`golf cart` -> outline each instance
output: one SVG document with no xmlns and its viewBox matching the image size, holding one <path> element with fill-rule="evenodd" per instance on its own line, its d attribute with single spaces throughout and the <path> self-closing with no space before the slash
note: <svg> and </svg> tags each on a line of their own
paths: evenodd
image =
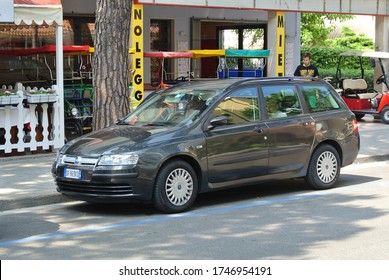
<svg viewBox="0 0 389 280">
<path fill-rule="evenodd" d="M 339 88 L 337 90 L 350 109 L 354 112 L 358 120 L 362 119 L 367 114 L 373 115 L 375 119 L 381 119 L 385 124 L 389 124 L 389 87 L 387 70 L 389 66 L 389 53 L 385 52 L 363 51 L 348 51 L 340 54 L 338 65 L 336 72 L 336 79 L 339 83 Z M 370 65 L 374 68 L 378 66 L 382 74 L 376 79 L 375 84 L 384 84 L 386 87 L 382 93 L 375 90 L 368 90 L 368 86 L 364 77 L 364 71 L 362 59 L 367 57 L 370 58 Z M 341 69 L 342 61 L 343 61 L 350 57 L 354 57 L 358 59 L 360 64 L 361 74 L 358 78 L 353 77 L 351 78 L 341 77 Z M 379 65 L 376 65 L 377 61 Z"/>
</svg>

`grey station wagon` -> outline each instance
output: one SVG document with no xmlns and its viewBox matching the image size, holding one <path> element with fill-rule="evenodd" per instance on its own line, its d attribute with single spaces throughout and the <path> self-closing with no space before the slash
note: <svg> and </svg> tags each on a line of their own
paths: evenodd
<svg viewBox="0 0 389 280">
<path fill-rule="evenodd" d="M 277 78 L 228 79 L 200 82 L 193 82 L 172 87 L 152 94 L 135 110 L 112 126 L 86 135 L 65 144 L 60 151 L 52 167 L 58 191 L 71 198 L 93 202 L 124 202 L 134 200 L 152 203 L 158 210 L 167 213 L 175 213 L 189 210 L 199 193 L 247 185 L 253 185 L 259 182 L 292 178 L 304 178 L 313 189 L 324 189 L 333 187 L 340 175 L 340 168 L 353 163 L 359 151 L 360 141 L 356 118 L 333 88 L 322 80 L 313 78 L 277 77 Z"/>
</svg>

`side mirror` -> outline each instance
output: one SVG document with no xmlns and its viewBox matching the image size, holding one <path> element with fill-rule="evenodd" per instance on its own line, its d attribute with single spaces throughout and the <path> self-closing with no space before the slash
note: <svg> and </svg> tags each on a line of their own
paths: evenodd
<svg viewBox="0 0 389 280">
<path fill-rule="evenodd" d="M 208 128 L 211 129 L 218 126 L 227 125 L 228 123 L 228 116 L 224 115 L 220 116 L 213 118 L 210 122 L 210 126 L 209 124 Z"/>
<path fill-rule="evenodd" d="M 376 63 L 374 58 L 370 58 L 370 65 L 373 69 L 374 67 L 375 69 Z"/>
</svg>

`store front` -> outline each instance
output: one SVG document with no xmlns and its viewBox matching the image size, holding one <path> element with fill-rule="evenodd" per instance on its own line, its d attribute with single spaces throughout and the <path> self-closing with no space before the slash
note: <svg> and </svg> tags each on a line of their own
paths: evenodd
<svg viewBox="0 0 389 280">
<path fill-rule="evenodd" d="M 144 15 L 144 51 L 178 51 L 190 49 L 218 49 L 229 48 L 274 49 L 276 24 L 275 13 L 262 10 L 211 8 L 204 7 L 192 8 L 180 6 L 171 6 L 143 5 Z M 63 45 L 85 45 L 94 46 L 94 14 L 96 6 L 96 0 L 77 1 L 73 0 L 68 0 L 63 2 Z M 46 24 L 27 26 L 19 26 L 15 29 L 9 29 L 0 28 L 0 49 L 19 48 L 32 48 L 55 44 L 55 26 Z M 186 72 L 193 72 L 197 78 L 212 77 L 216 76 L 217 58 L 208 58 L 190 63 L 192 68 Z M 295 36 L 298 19 L 293 12 L 285 15 L 285 20 L 290 28 L 290 36 L 286 36 L 291 46 L 299 44 L 298 40 L 299 36 Z M 156 67 L 158 61 L 146 59 L 144 67 L 145 83 L 150 84 L 157 80 Z M 170 80 L 182 74 L 177 67 L 182 62 L 166 60 L 165 68 L 171 75 Z M 275 75 L 274 64 L 274 55 L 272 50 L 270 61 L 264 75 Z M 289 56 L 298 59 L 298 49 L 289 46 L 288 50 L 292 52 Z M 249 30 L 259 30 L 250 35 Z"/>
<path fill-rule="evenodd" d="M 144 51 L 174 51 L 216 49 L 253 49 L 258 50 L 269 49 L 271 54 L 266 68 L 264 72 L 264 76 L 275 76 L 275 69 L 274 62 L 275 56 L 276 16 L 275 12 L 270 13 L 266 11 L 254 10 L 225 9 L 211 8 L 190 8 L 178 6 L 163 6 L 143 5 L 144 17 L 144 30 L 150 30 L 150 34 L 144 36 Z M 217 78 L 218 57 L 209 57 L 198 59 L 192 59 L 191 66 L 187 71 L 193 74 L 193 78 Z M 182 65 L 181 61 L 172 60 L 166 62 L 165 69 L 171 74 L 171 79 L 187 74 L 177 67 Z M 161 36 L 164 44 L 155 44 L 155 21 L 159 22 L 163 20 L 168 22 L 168 29 Z M 144 63 L 144 79 L 146 83 L 153 81 L 153 62 L 145 58 Z M 291 46 L 299 45 L 299 36 L 289 36 L 288 41 L 292 37 Z M 299 60 L 298 49 L 288 48 L 292 53 L 289 57 L 295 57 Z M 234 67 L 243 68 L 244 61 L 240 60 Z M 295 22 L 295 18 L 288 15 L 286 21 Z M 290 30 L 295 32 L 294 27 Z"/>
<path fill-rule="evenodd" d="M 12 15 L 10 19 L 4 20 L 0 25 L 0 58 L 2 67 L 7 66 L 4 70 L 9 80 L 3 81 L 0 90 L 0 157 L 17 153 L 34 152 L 40 150 L 48 150 L 61 147 L 64 143 L 63 110 L 63 67 L 56 67 L 56 82 L 45 86 L 36 84 L 43 77 L 40 71 L 40 61 L 36 57 L 26 60 L 20 58 L 40 41 L 44 44 L 53 44 L 53 51 L 56 55 L 56 65 L 63 65 L 62 20 L 62 6 L 60 0 L 15 0 L 7 3 Z M 24 78 L 34 80 L 35 84 L 22 83 Z M 54 28 L 54 32 L 41 29 L 50 26 Z M 54 41 L 50 40 L 50 32 L 54 34 Z M 49 34 L 45 40 L 43 38 L 45 33 Z M 18 64 L 22 67 L 13 67 Z M 13 81 L 16 75 L 18 80 Z"/>
<path fill-rule="evenodd" d="M 292 75 L 294 69 L 300 62 L 299 48 L 300 44 L 300 11 L 352 13 L 384 15 L 382 13 L 387 10 L 382 4 L 364 6 L 357 1 L 351 1 L 342 5 L 334 1 L 330 3 L 323 1 L 313 4 L 306 2 L 302 8 L 300 1 L 294 0 L 286 3 L 255 1 L 231 1 L 227 3 L 220 1 L 182 1 L 178 0 L 162 1 L 135 0 L 134 2 L 143 6 L 144 14 L 144 51 L 178 51 L 186 49 L 222 48 L 232 38 L 223 36 L 222 30 L 233 30 L 233 33 L 240 34 L 241 29 L 260 29 L 263 38 L 256 37 L 263 45 L 249 47 L 268 49 L 272 51 L 264 74 L 268 76 L 278 75 L 276 67 L 279 62 L 276 55 L 277 39 L 277 11 L 284 11 L 285 32 L 283 44 L 284 52 L 284 75 Z M 94 15 L 96 7 L 96 0 L 67 0 L 62 2 L 63 10 L 63 45 L 88 45 L 93 47 L 94 41 Z M 24 27 L 22 32 L 19 25 L 18 30 L 7 30 L 7 34 L 0 26 L 0 49 L 4 48 L 21 47 L 25 48 L 49 45 L 55 43 L 55 28 L 51 25 L 43 24 Z M 191 63 L 191 72 L 200 77 L 211 77 L 215 75 L 214 68 L 217 60 L 213 57 Z M 152 83 L 155 79 L 155 61 L 146 59 L 144 67 L 146 84 Z M 167 72 L 178 73 L 180 61 L 165 61 Z M 233 47 L 242 48 L 241 42 L 236 39 L 237 44 Z M 382 43 L 381 51 L 387 44 Z M 243 38 L 248 34 L 243 30 Z"/>
<path fill-rule="evenodd" d="M 62 46 L 94 46 L 94 15 L 96 4 L 96 0 L 87 0 L 83 1 L 67 0 L 62 2 L 58 0 L 18 0 L 14 2 L 22 6 L 26 4 L 38 6 L 43 3 L 39 8 L 44 18 L 27 19 L 28 12 L 23 14 L 26 17 L 15 24 L 0 24 L 0 51 L 25 49 L 30 55 L 8 56 L 0 56 L 1 60 L 5 61 L 9 64 L 13 62 L 22 66 L 9 65 L 0 71 L 4 72 L 2 76 L 5 80 L 0 81 L 1 85 L 11 86 L 16 94 L 16 81 L 24 82 L 23 86 L 50 88 L 55 85 L 59 98 L 54 104 L 59 106 L 60 113 L 56 114 L 60 124 L 52 126 L 52 117 L 48 117 L 48 126 L 56 128 L 58 132 L 53 133 L 47 129 L 42 130 L 47 133 L 46 140 L 55 139 L 60 142 L 53 147 L 58 147 L 63 144 L 66 136 L 64 123 L 66 118 L 64 108 L 68 100 L 68 92 L 79 92 L 79 88 L 84 88 L 84 84 L 76 83 L 76 90 L 67 88 L 68 83 L 74 84 L 74 70 L 79 64 L 79 58 L 70 58 L 60 50 Z M 271 54 L 262 75 L 273 75 L 272 49 L 274 33 L 276 28 L 275 14 L 265 11 L 216 8 L 191 8 L 176 6 L 165 6 L 143 5 L 144 14 L 143 21 L 144 31 L 143 46 L 145 51 L 179 51 L 213 49 L 265 49 L 269 48 Z M 208 57 L 199 59 L 193 58 L 191 62 L 187 63 L 188 59 L 164 59 L 164 67 L 168 80 L 173 80 L 185 76 L 193 75 L 193 79 L 217 78 L 218 57 Z M 155 88 L 161 80 L 159 69 L 160 60 L 153 58 L 143 60 L 145 88 L 150 90 Z M 0 141 L 1 149 L 7 153 L 14 150 L 23 151 L 28 144 L 22 140 L 18 140 L 20 147 L 17 147 L 16 139 L 24 139 L 23 130 L 24 120 L 15 132 L 19 137 L 9 137 L 9 133 L 3 133 L 3 140 Z M 60 19 L 53 19 L 46 12 L 56 10 L 46 6 L 49 3 L 61 6 Z M 29 51 L 50 48 L 56 45 L 60 46 L 55 54 L 39 54 Z M 243 69 L 250 59 L 232 59 L 233 67 Z M 83 66 L 90 70 L 90 61 L 83 62 Z M 37 120 L 37 124 L 41 126 L 41 120 Z M 78 125 L 73 125 L 75 129 L 79 129 Z M 65 65 L 58 68 L 54 65 Z M 50 72 L 46 71 L 50 64 Z M 63 93 L 65 85 L 66 94 Z M 19 71 L 13 71 L 19 67 Z M 90 93 L 90 87 L 86 90 Z"/>
</svg>

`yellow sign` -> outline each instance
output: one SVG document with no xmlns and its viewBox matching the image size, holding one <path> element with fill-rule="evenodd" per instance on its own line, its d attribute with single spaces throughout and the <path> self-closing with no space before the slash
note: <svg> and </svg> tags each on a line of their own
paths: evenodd
<svg viewBox="0 0 389 280">
<path fill-rule="evenodd" d="M 143 49 L 143 37 L 144 33 L 143 26 L 143 5 L 137 4 L 132 4 L 132 25 L 131 29 L 132 47 L 134 50 L 132 57 L 132 64 L 131 68 L 132 74 L 132 83 L 133 89 L 131 95 L 131 106 L 136 106 L 143 101 L 144 97 L 144 72 L 143 68 L 144 64 Z"/>
<path fill-rule="evenodd" d="M 276 16 L 277 16 L 276 40 L 276 75 L 279 76 L 284 76 L 285 74 L 285 25 L 284 12 L 277 12 Z"/>
</svg>

